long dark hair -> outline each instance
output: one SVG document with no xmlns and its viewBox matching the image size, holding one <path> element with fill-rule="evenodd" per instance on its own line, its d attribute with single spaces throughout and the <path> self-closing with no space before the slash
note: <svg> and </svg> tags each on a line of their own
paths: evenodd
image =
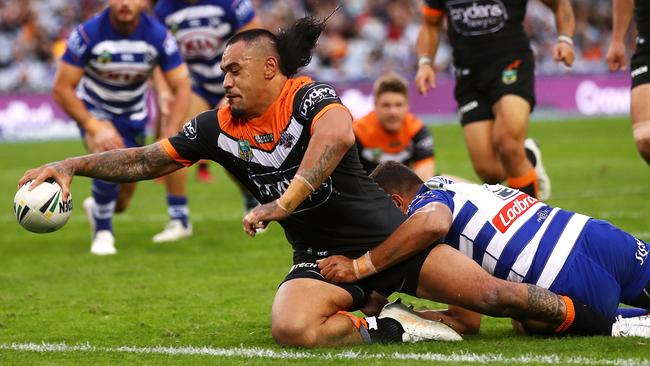
<svg viewBox="0 0 650 366">
<path fill-rule="evenodd" d="M 311 60 L 312 56 L 312 52 L 323 29 L 326 20 L 320 21 L 312 17 L 304 17 L 296 21 L 292 26 L 281 30 L 277 36 L 268 30 L 262 29 L 252 29 L 241 32 L 237 34 L 227 41 L 227 46 L 240 41 L 251 42 L 261 38 L 266 38 L 274 44 L 279 58 L 279 66 L 282 73 L 287 76 L 290 77 L 296 74 L 300 68 L 306 66 Z"/>
</svg>

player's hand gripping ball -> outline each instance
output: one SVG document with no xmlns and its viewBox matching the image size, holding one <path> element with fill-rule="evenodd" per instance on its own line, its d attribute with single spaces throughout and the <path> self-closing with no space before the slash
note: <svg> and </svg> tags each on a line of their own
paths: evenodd
<svg viewBox="0 0 650 366">
<path fill-rule="evenodd" d="M 36 233 L 45 233 L 52 232 L 62 227 L 69 219 L 73 207 L 71 193 L 66 201 L 63 200 L 63 193 L 61 188 L 58 183 L 50 179 L 37 186 L 33 190 L 29 191 L 32 181 L 26 182 L 17 192 L 14 198 L 14 210 L 15 216 L 19 224 L 29 231 Z"/>
</svg>

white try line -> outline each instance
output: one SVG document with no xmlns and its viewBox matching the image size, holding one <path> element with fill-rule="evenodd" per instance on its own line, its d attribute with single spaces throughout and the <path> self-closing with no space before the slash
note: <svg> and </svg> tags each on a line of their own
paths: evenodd
<svg viewBox="0 0 650 366">
<path fill-rule="evenodd" d="M 501 364 L 520 363 L 533 363 L 554 365 L 561 364 L 600 365 L 615 366 L 650 365 L 650 361 L 643 359 L 606 359 L 586 357 L 568 357 L 556 355 L 539 355 L 529 354 L 513 357 L 492 353 L 479 354 L 475 353 L 453 353 L 449 354 L 433 353 L 368 353 L 361 351 L 323 352 L 296 351 L 268 348 L 249 348 L 245 347 L 229 348 L 195 347 L 190 346 L 182 347 L 166 347 L 162 346 L 146 347 L 126 346 L 104 347 L 87 344 L 68 345 L 64 343 L 0 343 L 0 350 L 4 350 L 46 353 L 75 352 L 106 353 L 126 353 L 181 356 L 185 355 L 218 357 L 227 358 L 249 358 L 303 360 L 374 360 L 379 359 L 446 362 L 495 363 Z"/>
</svg>

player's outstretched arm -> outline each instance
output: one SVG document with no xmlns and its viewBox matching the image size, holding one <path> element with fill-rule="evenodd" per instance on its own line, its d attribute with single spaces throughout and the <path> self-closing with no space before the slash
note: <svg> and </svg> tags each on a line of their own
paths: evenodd
<svg viewBox="0 0 650 366">
<path fill-rule="evenodd" d="M 418 210 L 403 223 L 382 243 L 358 259 L 353 260 L 343 256 L 331 256 L 318 261 L 318 265 L 321 270 L 321 274 L 331 281 L 340 282 L 354 282 L 387 268 L 408 258 L 421 251 L 445 235 L 449 230 L 452 220 L 451 210 L 445 204 L 433 202 Z"/>
<path fill-rule="evenodd" d="M 573 42 L 572 38 L 575 32 L 575 18 L 571 4 L 569 0 L 542 0 L 554 13 L 558 35 L 558 40 L 556 44 L 553 48 L 553 56 L 556 61 L 561 61 L 567 66 L 571 66 L 576 58 L 573 49 Z"/>
<path fill-rule="evenodd" d="M 75 175 L 95 178 L 115 182 L 131 182 L 149 179 L 168 174 L 184 166 L 177 162 L 166 152 L 161 143 L 156 143 L 139 148 L 121 149 L 94 154 L 70 158 L 57 162 L 50 163 L 34 169 L 28 170 L 19 181 L 19 187 L 28 181 L 33 180 L 30 190 L 37 186 L 46 179 L 53 178 L 62 188 L 65 200 L 67 199 L 71 182 Z"/>
<path fill-rule="evenodd" d="M 608 65 L 610 71 L 625 70 L 626 66 L 625 51 L 624 38 L 632 18 L 633 12 L 633 0 L 613 0 L 612 8 L 613 12 L 612 33 L 611 42 L 606 57 Z"/>
</svg>

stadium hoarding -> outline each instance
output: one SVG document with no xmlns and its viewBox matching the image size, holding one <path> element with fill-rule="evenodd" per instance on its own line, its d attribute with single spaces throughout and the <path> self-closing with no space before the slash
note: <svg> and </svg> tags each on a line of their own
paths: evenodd
<svg viewBox="0 0 650 366">
<path fill-rule="evenodd" d="M 613 73 L 615 74 L 539 76 L 536 81 L 537 102 L 533 118 L 563 118 L 577 116 L 625 115 L 629 113 L 630 79 L 628 73 Z M 36 94 L 8 95 L 0 95 L 0 141 L 41 140 L 79 138 L 79 132 L 75 124 L 56 104 L 50 95 Z M 437 87 L 426 96 L 419 95 L 411 82 L 409 91 L 411 98 L 411 110 L 427 122 L 446 121 L 456 121 L 456 103 L 453 98 L 454 78 L 440 76 L 437 81 Z M 355 117 L 360 117 L 373 109 L 372 82 L 355 82 L 353 83 L 334 83 L 343 101 Z M 153 98 L 149 97 L 149 105 L 153 106 Z"/>
<path fill-rule="evenodd" d="M 630 89 L 630 78 L 628 73 L 613 73 L 615 74 L 538 76 L 536 80 L 536 107 L 532 118 L 546 118 L 590 116 L 625 115 L 629 113 Z M 449 77 L 439 77 L 436 82 L 437 87 L 429 92 L 428 96 L 420 96 L 412 82 L 409 88 L 411 103 L 411 111 L 426 121 L 457 121 L 457 107 L 453 96 L 455 81 Z M 372 110 L 373 106 L 372 89 L 372 82 L 360 83 L 338 84 L 337 89 L 343 101 L 357 119 Z"/>
</svg>

